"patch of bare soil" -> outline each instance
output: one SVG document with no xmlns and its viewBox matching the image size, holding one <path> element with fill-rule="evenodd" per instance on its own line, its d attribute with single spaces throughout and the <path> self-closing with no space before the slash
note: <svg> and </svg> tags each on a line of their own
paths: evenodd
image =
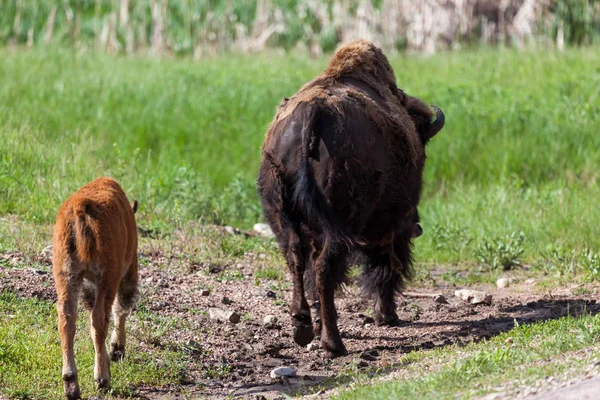
<svg viewBox="0 0 600 400">
<path fill-rule="evenodd" d="M 256 399 L 280 397 L 282 393 L 293 395 L 308 394 L 318 390 L 338 388 L 348 381 L 348 372 L 357 370 L 378 375 L 387 374 L 403 355 L 413 350 L 425 350 L 457 343 L 461 344 L 492 337 L 514 327 L 515 320 L 523 324 L 586 312 L 597 313 L 600 309 L 592 294 L 574 295 L 569 288 L 542 294 L 529 284 L 516 284 L 506 289 L 483 287 L 494 296 L 492 305 L 471 305 L 453 296 L 455 287 L 449 287 L 440 281 L 438 286 L 417 290 L 426 293 L 442 292 L 449 304 L 439 304 L 431 297 L 400 297 L 398 313 L 405 324 L 399 327 L 376 327 L 368 317 L 373 305 L 361 299 L 356 286 L 351 285 L 337 295 L 336 302 L 339 315 L 339 325 L 349 355 L 329 361 L 320 350 L 307 350 L 296 345 L 292 340 L 287 305 L 291 298 L 291 286 L 255 279 L 255 273 L 264 261 L 261 255 L 248 254 L 242 262 L 230 265 L 188 264 L 184 267 L 159 252 L 141 254 L 148 264 L 140 269 L 141 295 L 137 310 L 144 308 L 173 322 L 164 332 L 153 339 L 151 345 L 164 347 L 185 353 L 189 362 L 181 385 L 161 388 L 138 387 L 138 395 L 143 398 L 177 398 L 181 396 L 221 398 L 232 396 Z M 0 266 L 0 289 L 13 291 L 20 296 L 54 300 L 52 276 L 48 271 L 25 268 L 12 268 Z M 233 311 L 241 315 L 240 323 L 220 322 L 209 318 L 208 311 L 211 306 Z M 297 369 L 297 376 L 292 378 L 271 378 L 269 372 L 280 365 Z M 275 324 L 264 325 L 263 320 L 269 314 L 279 319 Z M 133 336 L 141 340 L 135 329 L 136 315 L 128 328 Z M 205 289 L 210 289 L 209 295 L 201 295 Z"/>
</svg>

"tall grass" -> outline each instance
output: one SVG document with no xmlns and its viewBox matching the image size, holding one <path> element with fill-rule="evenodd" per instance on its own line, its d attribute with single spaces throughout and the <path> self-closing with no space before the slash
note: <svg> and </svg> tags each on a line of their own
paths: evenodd
<svg viewBox="0 0 600 400">
<path fill-rule="evenodd" d="M 128 54 L 148 50 L 152 53 L 202 56 L 206 53 L 215 54 L 232 50 L 246 52 L 261 50 L 267 46 L 288 49 L 299 45 L 310 48 L 313 53 L 332 51 L 340 40 L 365 36 L 376 40 L 388 50 L 409 48 L 420 51 L 427 51 L 424 41 L 434 40 L 437 48 L 457 48 L 462 43 L 501 43 L 522 42 L 526 39 L 544 43 L 564 40 L 567 44 L 578 45 L 596 43 L 600 37 L 600 0 L 567 0 L 537 1 L 530 11 L 524 11 L 525 18 L 514 18 L 523 9 L 530 9 L 521 1 L 480 1 L 477 7 L 461 1 L 439 1 L 425 5 L 420 2 L 345 0 L 314 1 L 266 0 L 39 0 L 1 0 L 0 5 L 0 44 L 19 44 L 31 46 L 60 45 L 84 49 L 94 48 L 112 53 Z M 427 25 L 430 18 L 445 26 L 443 31 Z"/>
<path fill-rule="evenodd" d="M 254 184 L 260 159 L 260 147 L 266 129 L 282 96 L 289 96 L 326 66 L 327 59 L 312 60 L 268 54 L 252 57 L 232 56 L 199 62 L 83 55 L 64 51 L 1 51 L 0 63 L 0 214 L 15 214 L 32 221 L 51 222 L 59 205 L 69 194 L 98 175 L 110 175 L 121 181 L 129 195 L 141 201 L 141 223 L 174 226 L 172 222 L 199 219 L 205 222 L 250 226 L 261 218 Z M 599 249 L 600 211 L 594 204 L 600 193 L 597 184 L 600 161 L 600 52 L 596 48 L 555 53 L 502 51 L 447 53 L 425 59 L 405 57 L 392 59 L 400 88 L 444 109 L 448 125 L 429 145 L 421 212 L 427 234 L 416 242 L 420 260 L 451 260 L 474 259 L 476 246 L 486 238 L 524 231 L 527 258 L 534 257 L 550 245 Z"/>
</svg>

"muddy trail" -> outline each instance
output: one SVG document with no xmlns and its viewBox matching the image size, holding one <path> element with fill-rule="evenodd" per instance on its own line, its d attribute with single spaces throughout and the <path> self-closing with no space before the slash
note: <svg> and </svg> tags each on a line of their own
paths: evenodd
<svg viewBox="0 0 600 400">
<path fill-rule="evenodd" d="M 283 393 L 294 396 L 313 394 L 326 396 L 329 390 L 344 388 L 350 371 L 367 373 L 373 376 L 384 376 L 401 367 L 398 363 L 402 355 L 415 350 L 426 350 L 453 344 L 463 344 L 488 338 L 513 328 L 516 322 L 524 324 L 587 312 L 593 314 L 600 311 L 592 294 L 576 294 L 569 288 L 546 291 L 522 280 L 504 289 L 483 285 L 478 287 L 493 295 L 492 305 L 471 305 L 454 296 L 455 287 L 435 278 L 429 287 L 410 288 L 410 294 L 398 298 L 398 313 L 404 324 L 398 327 L 377 327 L 369 316 L 372 310 L 372 303 L 361 299 L 357 286 L 352 284 L 338 293 L 336 300 L 342 337 L 349 352 L 347 356 L 329 360 L 321 350 L 300 348 L 291 339 L 287 304 L 291 298 L 291 288 L 288 281 L 255 279 L 255 275 L 265 256 L 261 254 L 246 254 L 240 262 L 229 264 L 205 264 L 183 263 L 172 269 L 173 260 L 158 252 L 142 252 L 141 256 L 145 261 L 140 271 L 141 297 L 137 307 L 172 321 L 170 326 L 146 344 L 150 347 L 163 347 L 186 354 L 188 362 L 179 384 L 167 387 L 137 387 L 136 392 L 139 398 L 178 398 L 178 393 L 193 398 L 222 398 L 230 396 L 246 398 L 279 398 Z M 24 260 L 21 253 L 0 254 L 8 268 L 0 268 L 0 289 L 14 292 L 20 296 L 56 301 L 49 259 L 41 256 L 34 262 L 35 268 L 14 267 Z M 240 321 L 236 323 L 211 320 L 208 310 L 214 307 L 239 313 Z M 271 378 L 270 371 L 279 366 L 293 367 L 297 372 L 296 378 Z M 137 340 L 136 317 L 135 311 L 127 330 Z M 447 302 L 431 296 L 419 295 L 441 293 Z M 264 319 L 268 316 L 276 317 L 265 324 Z"/>
</svg>

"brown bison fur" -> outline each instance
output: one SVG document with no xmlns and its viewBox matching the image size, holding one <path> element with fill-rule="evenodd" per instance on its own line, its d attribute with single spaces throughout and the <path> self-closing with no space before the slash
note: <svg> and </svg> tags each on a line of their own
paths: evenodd
<svg viewBox="0 0 600 400">
<path fill-rule="evenodd" d="M 95 349 L 94 377 L 98 387 L 105 389 L 110 387 L 109 357 L 105 344 L 112 309 L 115 325 L 110 342 L 110 359 L 117 360 L 124 356 L 125 336 L 125 321 L 135 303 L 138 292 L 137 232 L 134 213 L 137 207 L 137 201 L 130 205 L 124 192 L 118 183 L 111 178 L 101 177 L 84 186 L 62 204 L 57 217 L 53 240 L 53 272 L 58 298 L 58 324 L 62 347 L 63 366 L 62 373 L 66 396 L 70 399 L 80 398 L 80 393 L 73 346 L 77 314 L 77 302 L 80 295 L 90 315 L 90 330 Z"/>
<path fill-rule="evenodd" d="M 425 143 L 443 127 L 445 117 L 439 108 L 429 106 L 398 89 L 393 71 L 385 55 L 370 42 L 358 40 L 339 49 L 322 75 L 305 85 L 293 96 L 282 101 L 266 134 L 258 182 L 258 189 L 265 215 L 274 232 L 291 272 L 293 280 L 293 298 L 290 306 L 294 340 L 303 346 L 313 339 L 315 333 L 321 336 L 321 346 L 335 356 L 346 352 L 337 328 L 334 291 L 345 280 L 349 261 L 362 257 L 364 266 L 360 281 L 364 294 L 375 301 L 375 316 L 379 324 L 397 324 L 394 295 L 411 275 L 411 239 L 419 235 L 417 207 L 420 197 L 425 156 Z M 313 329 L 306 292 L 315 307 L 315 324 Z"/>
</svg>

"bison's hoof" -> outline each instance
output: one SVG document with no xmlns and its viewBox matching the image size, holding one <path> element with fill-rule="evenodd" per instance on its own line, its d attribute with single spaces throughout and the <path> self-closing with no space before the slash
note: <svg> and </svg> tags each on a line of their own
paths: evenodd
<svg viewBox="0 0 600 400">
<path fill-rule="evenodd" d="M 295 343 L 303 347 L 309 344 L 314 339 L 314 335 L 313 331 L 312 326 L 308 325 L 309 326 L 293 326 L 293 336 Z"/>
<path fill-rule="evenodd" d="M 394 314 L 383 316 L 385 315 L 380 315 L 376 316 L 375 321 L 376 325 L 378 326 L 382 326 L 397 327 L 402 325 L 403 323 L 398 317 L 395 313 Z"/>
<path fill-rule="evenodd" d="M 121 361 L 125 356 L 125 350 L 123 345 L 111 344 L 111 348 L 110 355 L 111 361 L 116 362 Z"/>
<path fill-rule="evenodd" d="M 338 357 L 347 355 L 348 353 L 344 345 L 341 341 L 339 343 L 335 344 L 330 344 L 326 341 L 322 340 L 321 343 L 321 348 L 325 351 L 328 358 L 336 358 Z"/>
</svg>

